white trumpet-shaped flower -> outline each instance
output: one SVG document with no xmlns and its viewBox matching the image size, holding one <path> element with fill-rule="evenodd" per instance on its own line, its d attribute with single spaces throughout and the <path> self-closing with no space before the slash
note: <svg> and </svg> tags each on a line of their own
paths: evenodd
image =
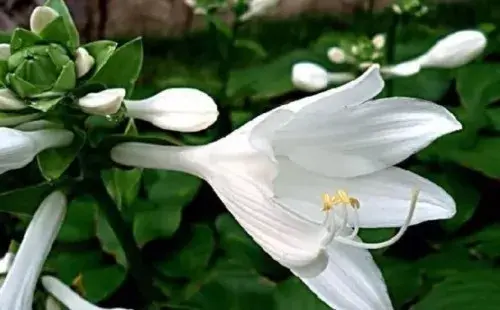
<svg viewBox="0 0 500 310">
<path fill-rule="evenodd" d="M 65 284 L 58 279 L 54 277 L 50 276 L 42 276 L 41 282 L 44 288 L 66 307 L 71 310 L 104 310 L 109 308 L 104 308 L 98 307 L 85 300 L 79 295 L 74 292 Z M 123 308 L 112 308 L 111 310 L 128 310 Z"/>
<path fill-rule="evenodd" d="M 21 168 L 29 164 L 37 154 L 46 149 L 60 147 L 69 145 L 73 141 L 74 134 L 70 131 L 62 129 L 48 129 L 25 132 L 19 130 L 3 127 L 0 130 L 0 174 L 4 173 L 7 171 Z"/>
<path fill-rule="evenodd" d="M 444 190 L 429 181 L 410 172 L 393 166 L 429 144 L 442 135 L 461 129 L 460 123 L 444 108 L 429 102 L 408 98 L 396 98 L 372 100 L 382 89 L 384 84 L 377 66 L 373 66 L 359 78 L 343 86 L 281 106 L 256 118 L 224 138 L 204 146 L 184 147 L 163 146 L 139 143 L 123 143 L 112 149 L 111 156 L 114 161 L 129 166 L 182 171 L 201 177 L 209 183 L 234 217 L 256 242 L 277 261 L 290 269 L 329 306 L 338 310 L 392 309 L 381 274 L 367 250 L 388 246 L 399 239 L 407 226 L 430 220 L 450 218 L 455 212 L 455 202 Z M 359 228 L 396 227 L 403 229 L 388 241 L 377 244 L 365 244 L 356 236 Z M 411 199 L 413 189 L 419 189 L 419 200 Z M 334 193 L 333 197 L 322 200 L 326 193 Z M 319 208 L 324 203 L 327 208 Z"/>
<path fill-rule="evenodd" d="M 85 75 L 91 70 L 95 63 L 95 59 L 91 56 L 85 48 L 81 47 L 79 47 L 76 51 L 75 63 L 76 65 L 77 77 L 79 78 Z"/>
<path fill-rule="evenodd" d="M 205 93 L 196 89 L 188 88 L 171 88 L 163 91 L 150 98 L 142 100 L 125 100 L 125 104 L 128 116 L 150 122 L 156 126 L 163 129 L 184 132 L 194 132 L 203 130 L 210 126 L 217 120 L 218 114 L 217 106 L 213 99 Z"/>
<path fill-rule="evenodd" d="M 83 111 L 89 114 L 100 115 L 110 115 L 116 113 L 120 108 L 126 94 L 125 89 L 119 88 L 113 89 L 107 89 L 103 91 L 96 93 L 90 93 L 83 97 L 78 100 L 78 104 Z"/>
<path fill-rule="evenodd" d="M 33 11 L 30 17 L 30 27 L 31 31 L 37 34 L 40 34 L 46 26 L 59 17 L 59 13 L 53 9 L 49 7 L 45 6 L 37 6 Z"/>
<path fill-rule="evenodd" d="M 415 74 L 424 68 L 443 68 L 448 69 L 460 67 L 470 62 L 479 56 L 485 49 L 487 42 L 487 38 L 482 32 L 474 30 L 463 30 L 451 34 L 445 37 L 440 40 L 424 54 L 416 58 L 398 64 L 385 67 L 380 70 L 388 76 L 410 76 Z"/>
<path fill-rule="evenodd" d="M 292 82 L 295 87 L 301 90 L 309 92 L 315 92 L 327 88 L 330 83 L 337 83 L 335 84 L 343 83 L 355 79 L 355 76 L 351 73 L 345 72 L 331 73 L 322 67 L 314 63 L 306 62 L 302 62 L 294 65 L 292 69 Z"/>
<path fill-rule="evenodd" d="M 34 215 L 27 229 L 14 261 L 0 290 L 0 309 L 19 310 L 28 310 L 32 309 L 33 297 L 35 290 L 42 268 L 60 228 L 66 212 L 66 198 L 62 193 L 56 191 L 51 194 L 43 201 Z"/>
<path fill-rule="evenodd" d="M 0 111 L 8 111 L 21 110 L 27 107 L 27 105 L 21 100 L 16 97 L 9 89 L 5 88 L 1 89 L 0 90 Z"/>
</svg>

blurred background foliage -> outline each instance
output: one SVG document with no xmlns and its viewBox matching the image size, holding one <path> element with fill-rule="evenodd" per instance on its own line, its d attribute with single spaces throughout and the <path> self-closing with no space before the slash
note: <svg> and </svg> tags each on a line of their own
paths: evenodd
<svg viewBox="0 0 500 310">
<path fill-rule="evenodd" d="M 483 30 L 490 41 L 482 59 L 456 70 L 425 70 L 415 77 L 394 79 L 393 92 L 395 96 L 410 96 L 431 100 L 449 108 L 464 123 L 464 130 L 442 138 L 423 151 L 404 162 L 402 166 L 432 180 L 447 190 L 456 199 L 458 211 L 455 217 L 446 221 L 424 223 L 410 228 L 402 240 L 390 248 L 372 252 L 386 279 L 396 309 L 434 310 L 449 309 L 497 309 L 500 301 L 500 207 L 500 40 L 500 1 L 478 0 L 431 6 L 428 14 L 403 22 L 398 29 L 395 61 L 405 60 L 423 53 L 440 37 L 457 30 L 473 28 Z M 233 219 L 207 184 L 192 176 L 176 172 L 134 169 L 125 171 L 115 169 L 104 172 L 109 193 L 133 228 L 134 236 L 146 261 L 154 270 L 154 285 L 166 301 L 155 304 L 151 309 L 316 310 L 328 309 L 301 282 L 263 252 Z M 392 15 L 389 9 L 376 13 L 360 10 L 352 14 L 339 16 L 305 15 L 284 20 L 256 20 L 242 26 L 228 86 L 230 98 L 225 104 L 221 122 L 229 120 L 233 130 L 256 115 L 277 106 L 308 95 L 295 89 L 290 80 L 291 66 L 298 61 L 315 61 L 332 72 L 344 70 L 343 66 L 331 64 L 326 55 L 327 49 L 347 37 L 385 33 L 391 25 Z M 48 267 L 92 302 L 143 310 L 136 286 L 127 274 L 127 263 L 119 244 L 104 217 L 97 212 L 99 202 L 81 192 L 70 204 L 68 214 L 48 262 Z M 134 93 L 134 98 L 144 98 L 170 87 L 196 87 L 216 97 L 220 86 L 219 77 L 220 57 L 217 43 L 209 30 L 200 30 L 175 38 L 145 38 L 145 60 L 141 76 Z M 137 122 L 139 132 L 185 144 L 200 144 L 212 141 L 221 133 L 217 126 L 196 134 L 162 133 L 145 123 Z M 0 214 L 0 239 L 5 250 L 12 238 L 20 240 L 28 219 Z M 0 195 L 0 205 L 20 204 L 31 205 L 45 190 L 40 187 L 30 187 L 21 201 L 9 192 Z M 371 229 L 361 231 L 361 237 L 369 242 L 385 239 L 395 232 L 390 229 Z"/>
</svg>

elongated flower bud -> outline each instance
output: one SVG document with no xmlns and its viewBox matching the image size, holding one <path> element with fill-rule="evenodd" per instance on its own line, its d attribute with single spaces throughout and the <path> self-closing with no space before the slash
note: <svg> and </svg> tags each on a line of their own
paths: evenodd
<svg viewBox="0 0 500 310">
<path fill-rule="evenodd" d="M 0 89 L 0 111 L 4 111 L 21 110 L 25 108 L 26 108 L 26 104 L 22 101 L 17 98 L 9 89 L 3 88 L 5 89 Z"/>
<path fill-rule="evenodd" d="M 21 310 L 32 309 L 33 299 L 36 286 L 39 277 L 43 266 L 61 226 L 66 212 L 66 197 L 60 192 L 53 192 L 43 201 L 38 209 L 35 213 L 24 236 L 23 240 L 17 253 L 11 268 L 0 291 L 0 309 Z"/>
<path fill-rule="evenodd" d="M 31 15 L 30 20 L 30 27 L 31 31 L 37 34 L 40 34 L 46 26 L 56 19 L 59 15 L 57 11 L 49 7 L 43 6 L 39 6 L 34 9 Z"/>
<path fill-rule="evenodd" d="M 4 128 L 0 128 L 0 174 L 10 170 L 22 168 L 31 162 L 37 154 L 45 149 L 69 145 L 73 141 L 74 134 L 68 130 L 58 129 L 49 129 L 26 132 L 14 129 L 2 127 Z"/>
<path fill-rule="evenodd" d="M 91 56 L 85 48 L 81 47 L 77 49 L 76 54 L 76 59 L 75 61 L 77 73 L 77 77 L 79 78 L 85 75 L 91 70 L 95 63 L 95 59 Z"/>
<path fill-rule="evenodd" d="M 188 88 L 174 88 L 165 90 L 150 98 L 136 101 L 132 100 L 125 100 L 128 116 L 147 121 L 158 127 L 163 129 L 184 132 L 194 132 L 206 129 L 216 121 L 218 116 L 217 106 L 213 99 L 205 93 L 196 89 Z"/>
<path fill-rule="evenodd" d="M 328 72 L 322 67 L 316 64 L 312 63 L 302 62 L 304 63 L 298 63 L 293 66 L 292 73 L 292 82 L 297 88 L 305 91 L 312 92 L 318 91 L 324 89 L 328 86 Z"/>
<path fill-rule="evenodd" d="M 100 115 L 110 115 L 115 113 L 119 110 L 124 98 L 126 93 L 125 89 L 117 88 L 115 89 L 109 89 L 96 93 L 90 93 L 83 97 L 79 99 L 78 103 L 81 109 L 85 112 L 89 114 Z"/>
</svg>

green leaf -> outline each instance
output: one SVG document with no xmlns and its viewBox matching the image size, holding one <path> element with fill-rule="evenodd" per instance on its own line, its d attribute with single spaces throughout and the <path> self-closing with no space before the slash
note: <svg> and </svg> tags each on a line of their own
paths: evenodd
<svg viewBox="0 0 500 310">
<path fill-rule="evenodd" d="M 86 49 L 89 54 L 94 58 L 95 64 L 93 70 L 94 73 L 98 72 L 107 62 L 108 60 L 113 54 L 117 47 L 117 43 L 113 41 L 105 40 L 98 41 L 92 42 L 82 46 L 82 47 Z"/>
<path fill-rule="evenodd" d="M 7 60 L 0 60 L 0 85 L 4 85 L 4 78 L 5 76 L 8 72 L 8 65 Z"/>
<path fill-rule="evenodd" d="M 397 78 L 392 81 L 394 86 L 394 96 L 411 97 L 415 97 L 432 101 L 437 101 L 442 98 L 451 85 L 451 78 L 448 72 L 444 70 L 433 70 L 427 69 L 412 77 Z"/>
<path fill-rule="evenodd" d="M 232 129 L 236 129 L 240 127 L 249 121 L 254 117 L 254 113 L 247 111 L 232 111 L 231 114 Z"/>
<path fill-rule="evenodd" d="M 53 98 L 36 100 L 32 100 L 30 106 L 35 109 L 39 110 L 43 112 L 47 112 L 56 106 L 64 101 L 64 97 L 60 97 L 56 98 Z"/>
<path fill-rule="evenodd" d="M 434 287 L 429 294 L 425 296 L 422 300 L 411 308 L 415 310 L 426 310 L 430 309 L 437 310 L 467 310 L 471 309 L 492 310 L 498 309 L 498 304 L 500 304 L 500 271 L 491 269 L 485 269 L 484 271 L 478 272 L 464 272 L 448 278 Z"/>
<path fill-rule="evenodd" d="M 33 215 L 41 203 L 53 190 L 52 184 L 47 182 L 14 190 L 6 192 L 0 194 L 0 211 L 7 212 L 15 214 Z"/>
<path fill-rule="evenodd" d="M 466 109 L 471 110 L 477 109 L 482 110 L 495 99 L 500 98 L 500 88 L 498 88 L 498 84 L 500 84 L 500 64 L 495 64 L 484 63 L 482 64 L 473 64 L 460 68 L 457 75 L 457 88 L 462 104 Z"/>
<path fill-rule="evenodd" d="M 196 192 L 201 184 L 201 180 L 191 175 L 185 173 L 172 171 L 146 170 L 144 174 L 145 189 L 146 189 L 149 200 L 158 204 L 167 204 L 174 203 L 183 206 L 190 202 Z"/>
<path fill-rule="evenodd" d="M 121 265 L 125 267 L 128 265 L 124 251 L 119 242 L 114 232 L 107 221 L 106 217 L 102 213 L 101 211 L 98 211 L 97 214 L 96 233 L 101 245 L 102 249 L 107 253 L 113 256 L 117 262 Z"/>
<path fill-rule="evenodd" d="M 175 252 L 168 259 L 158 262 L 157 266 L 162 274 L 169 277 L 180 278 L 186 277 L 187 278 L 196 276 L 206 268 L 215 249 L 215 239 L 212 230 L 206 225 L 196 225 L 192 228 L 189 240 L 183 243 L 182 248 Z"/>
<path fill-rule="evenodd" d="M 22 113 L 4 113 L 0 112 L 0 126 L 8 127 L 13 126 L 14 126 L 27 122 L 35 120 L 43 116 L 42 115 L 41 113 L 20 114 Z"/>
<path fill-rule="evenodd" d="M 330 308 L 320 300 L 308 289 L 306 285 L 297 278 L 293 277 L 283 282 L 278 285 L 274 293 L 274 298 L 276 307 L 273 309 L 278 310 L 326 310 Z"/>
<path fill-rule="evenodd" d="M 70 49 L 75 50 L 80 45 L 79 36 L 78 30 L 72 18 L 68 8 L 63 0 L 49 0 L 43 5 L 53 9 L 58 12 L 64 21 L 64 25 L 66 30 L 69 35 L 69 39 L 67 44 Z"/>
<path fill-rule="evenodd" d="M 58 250 L 57 248 L 53 249 L 46 264 L 51 268 L 55 270 L 58 278 L 65 283 L 71 283 L 85 270 L 94 269 L 102 265 L 104 261 L 104 254 L 98 249 L 92 249 L 86 248 L 82 249 L 81 247 L 77 249 L 73 248 L 69 250 Z"/>
<path fill-rule="evenodd" d="M 137 202 L 132 206 L 135 211 L 133 222 L 133 228 L 135 239 L 139 246 L 143 246 L 150 241 L 160 238 L 167 238 L 172 236 L 176 232 L 180 225 L 181 219 L 182 204 L 169 203 L 158 205 L 148 201 L 135 201 Z"/>
<path fill-rule="evenodd" d="M 90 270 L 87 270 L 80 274 L 78 286 L 83 289 L 83 296 L 92 303 L 96 303 L 110 297 L 123 283 L 126 277 L 126 271 L 122 266 L 116 265 L 112 265 L 114 266 L 102 267 Z"/>
<path fill-rule="evenodd" d="M 250 40 L 249 40 L 240 39 L 235 41 L 235 47 L 248 50 L 252 52 L 256 55 L 261 58 L 265 58 L 267 57 L 267 53 L 263 47 L 258 42 Z"/>
<path fill-rule="evenodd" d="M 39 168 L 43 176 L 48 180 L 54 180 L 59 178 L 69 167 L 76 158 L 78 154 L 85 142 L 86 137 L 83 131 L 75 129 L 73 142 L 68 147 L 53 148 L 45 150 L 37 155 L 37 160 Z"/>
<path fill-rule="evenodd" d="M 28 30 L 20 28 L 16 28 L 13 33 L 11 39 L 10 43 L 11 55 L 25 48 L 33 46 L 43 40 L 42 38 Z"/>
<path fill-rule="evenodd" d="M 396 309 L 402 309 L 404 305 L 418 296 L 420 289 L 423 284 L 419 269 L 410 262 L 384 257 L 383 260 L 377 260 L 377 264 L 380 267 L 390 295 L 391 300 Z"/>
<path fill-rule="evenodd" d="M 254 268 L 259 272 L 263 274 L 275 274 L 284 270 L 284 268 L 277 263 L 259 246 L 252 239 L 236 221 L 230 214 L 226 213 L 219 216 L 214 224 L 220 237 L 220 246 L 228 256 L 234 259 L 243 265 Z"/>
<path fill-rule="evenodd" d="M 7 82 L 12 88 L 16 94 L 23 98 L 29 97 L 35 95 L 44 91 L 47 90 L 47 89 L 34 85 L 24 80 L 16 75 L 16 74 L 11 73 L 6 76 L 6 80 Z"/>
<path fill-rule="evenodd" d="M 76 49 L 72 44 L 70 35 L 68 31 L 65 27 L 65 24 L 62 16 L 60 16 L 55 19 L 49 24 L 41 31 L 40 36 L 46 41 L 59 43 L 67 47 L 72 50 Z"/>
<path fill-rule="evenodd" d="M 54 82 L 53 89 L 55 91 L 69 91 L 75 88 L 76 84 L 76 70 L 74 62 L 70 61 L 63 67 L 59 76 L 55 83 Z"/>
<path fill-rule="evenodd" d="M 142 38 L 137 38 L 118 48 L 103 66 L 100 70 L 96 72 L 94 76 L 89 79 L 86 83 L 100 83 L 105 85 L 109 88 L 125 88 L 127 92 L 127 96 L 131 95 L 135 83 L 139 76 L 142 67 L 143 55 Z"/>
<path fill-rule="evenodd" d="M 58 236 L 58 241 L 67 242 L 79 242 L 91 240 L 95 237 L 96 224 L 95 223 L 95 214 L 98 207 L 97 202 L 90 197 L 81 196 L 70 202 L 66 216 Z"/>
<path fill-rule="evenodd" d="M 472 247 L 474 252 L 478 253 L 482 256 L 492 259 L 496 259 L 500 258 L 500 225 L 494 224 L 495 225 L 488 226 L 473 234 L 464 238 L 464 244 Z"/>
</svg>

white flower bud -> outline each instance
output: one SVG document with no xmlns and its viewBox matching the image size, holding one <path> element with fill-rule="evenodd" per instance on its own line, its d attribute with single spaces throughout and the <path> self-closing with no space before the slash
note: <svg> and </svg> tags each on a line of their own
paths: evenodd
<svg viewBox="0 0 500 310">
<path fill-rule="evenodd" d="M 25 108 L 26 108 L 26 104 L 15 96 L 9 89 L 5 88 L 1 89 L 0 90 L 0 111 L 6 111 L 21 110 Z"/>
<path fill-rule="evenodd" d="M 337 47 L 332 47 L 327 51 L 327 55 L 331 62 L 338 64 L 346 63 L 346 55 L 344 51 L 341 48 Z"/>
<path fill-rule="evenodd" d="M 203 130 L 212 125 L 218 118 L 218 111 L 217 106 L 213 99 L 205 93 L 196 89 L 188 88 L 171 88 L 163 91 L 152 97 L 142 100 L 125 100 L 128 116 L 149 122 L 158 127 L 163 129 L 184 132 L 195 132 Z"/>
<path fill-rule="evenodd" d="M 90 93 L 83 97 L 79 99 L 78 103 L 81 109 L 85 112 L 89 114 L 98 115 L 110 115 L 115 113 L 119 110 L 124 98 L 126 94 L 125 89 L 119 88 L 114 89 L 109 89 L 96 93 Z"/>
<path fill-rule="evenodd" d="M 0 60 L 7 60 L 10 56 L 11 55 L 10 50 L 10 44 L 5 43 L 1 43 L 0 46 Z"/>
<path fill-rule="evenodd" d="M 425 54 L 418 58 L 421 67 L 448 68 L 455 68 L 467 64 L 481 54 L 484 50 L 487 43 L 487 39 L 483 33 L 473 30 L 462 30 L 449 35 L 439 41 Z"/>
<path fill-rule="evenodd" d="M 265 14 L 268 11 L 273 7 L 274 7 L 278 4 L 279 0 L 250 0 L 248 3 L 249 7 L 247 12 L 241 16 L 240 20 L 245 21 L 253 17 Z"/>
<path fill-rule="evenodd" d="M 401 63 L 395 65 L 382 67 L 380 70 L 384 77 L 405 77 L 412 76 L 420 72 L 421 68 L 419 61 L 418 60 L 412 60 Z"/>
<path fill-rule="evenodd" d="M 386 38 L 385 34 L 376 34 L 372 39 L 372 43 L 375 48 L 379 50 L 383 49 L 385 46 L 386 42 Z"/>
<path fill-rule="evenodd" d="M 83 76 L 89 72 L 91 70 L 95 63 L 95 59 L 91 56 L 85 48 L 81 47 L 79 47 L 76 51 L 76 57 L 75 62 L 76 66 L 77 76 L 79 78 Z"/>
<path fill-rule="evenodd" d="M 397 4 L 393 4 L 392 7 L 392 9 L 395 13 L 400 15 L 401 13 L 402 15 L 402 10 L 400 6 Z"/>
<path fill-rule="evenodd" d="M 328 72 L 320 66 L 314 63 L 302 62 L 304 63 L 298 63 L 293 66 L 292 73 L 292 83 L 299 89 L 305 91 L 311 92 L 315 92 L 324 89 L 328 86 L 329 80 Z"/>
<path fill-rule="evenodd" d="M 10 128 L 2 127 L 0 130 L 0 174 L 10 170 L 22 168 L 31 162 L 37 154 L 46 149 L 51 148 L 69 145 L 73 141 L 74 134 L 67 130 L 57 129 L 37 130 L 39 131 L 25 132 Z"/>
<path fill-rule="evenodd" d="M 30 18 L 30 27 L 31 31 L 37 34 L 40 34 L 46 26 L 59 17 L 59 13 L 53 9 L 49 7 L 43 6 L 37 6 L 33 11 Z"/>
</svg>

